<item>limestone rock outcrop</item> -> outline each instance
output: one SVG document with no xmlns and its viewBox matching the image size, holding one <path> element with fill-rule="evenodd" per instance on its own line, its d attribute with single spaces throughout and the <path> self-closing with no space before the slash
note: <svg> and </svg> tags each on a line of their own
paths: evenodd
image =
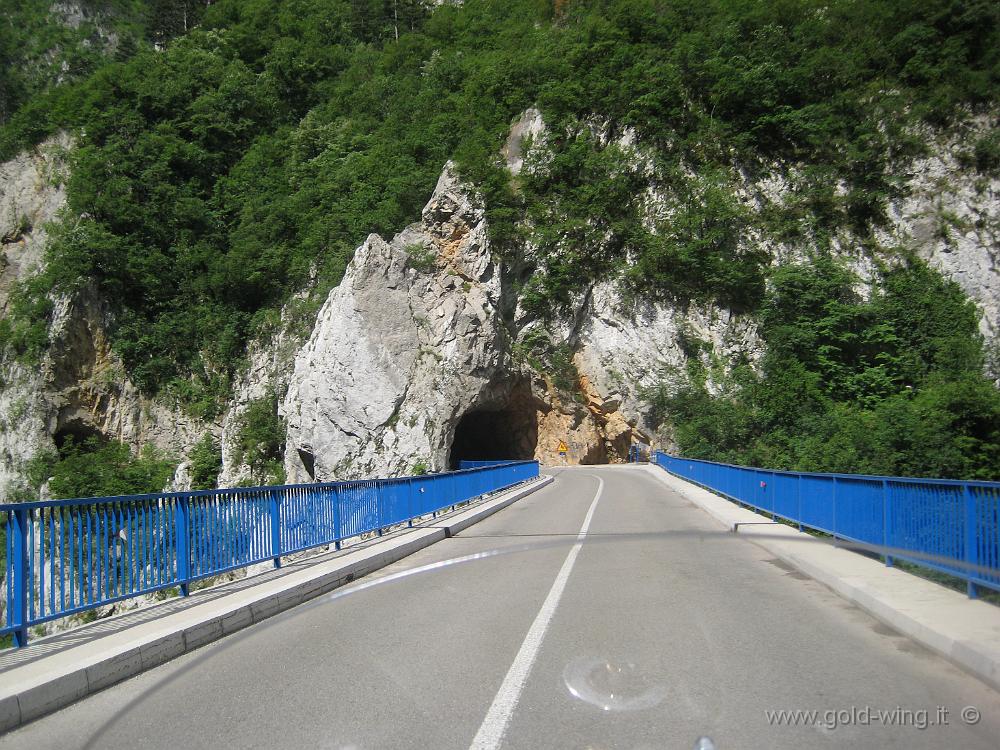
<svg viewBox="0 0 1000 750">
<path fill-rule="evenodd" d="M 447 446 L 463 413 L 509 396 L 509 386 L 497 385 L 497 376 L 509 366 L 507 338 L 498 310 L 501 292 L 500 271 L 490 252 L 485 219 L 449 166 L 445 169 L 419 221 L 388 242 L 372 234 L 357 251 L 340 285 L 333 290 L 320 312 L 311 337 L 295 358 L 294 369 L 282 410 L 289 426 L 285 468 L 290 481 L 409 472 L 419 463 L 440 469 L 448 466 Z"/>
<path fill-rule="evenodd" d="M 122 441 L 136 450 L 149 443 L 170 455 L 182 457 L 204 432 L 205 427 L 176 408 L 143 396 L 129 378 L 123 363 L 111 349 L 107 334 L 110 315 L 105 302 L 86 286 L 75 295 L 54 297 L 52 319 L 49 329 L 50 346 L 37 363 L 24 363 L 7 353 L 0 355 L 0 498 L 20 497 L 24 492 L 26 467 L 39 452 L 50 451 L 68 434 L 79 440 L 93 434 Z M 63 133 L 0 166 L 0 317 L 6 313 L 10 294 L 16 284 L 41 270 L 47 238 L 47 226 L 65 205 L 66 154 L 73 141 Z"/>
<path fill-rule="evenodd" d="M 247 367 L 237 375 L 231 399 L 219 418 L 201 423 L 167 402 L 142 396 L 110 346 L 107 334 L 112 320 L 107 305 L 90 290 L 55 300 L 50 349 L 36 367 L 5 355 L 0 364 L 0 493 L 10 496 L 22 486 L 27 462 L 66 435 L 101 434 L 138 448 L 150 442 L 181 461 L 177 486 L 185 486 L 184 458 L 207 430 L 222 440 L 222 486 L 253 482 L 236 446 L 243 413 L 253 401 L 275 393 L 286 425 L 285 468 L 289 482 L 351 478 L 450 468 L 458 458 L 491 451 L 555 464 L 622 460 L 634 439 L 648 440 L 652 431 L 643 390 L 684 369 L 691 356 L 710 362 L 758 361 L 764 349 L 752 319 L 714 305 L 680 305 L 630 300 L 610 281 L 583 291 L 565 318 L 545 326 L 519 307 L 512 271 L 491 249 L 484 208 L 451 164 L 446 166 L 419 220 L 389 240 L 371 234 L 358 249 L 341 283 L 330 293 L 305 341 L 280 325 L 276 336 L 250 344 Z M 908 247 L 959 284 L 980 307 L 982 333 L 994 345 L 1000 330 L 1000 180 L 968 170 L 959 156 L 963 138 L 970 142 L 991 125 L 982 118 L 912 163 L 903 197 L 889 207 L 889 224 L 876 235 L 882 247 Z M 47 225 L 65 204 L 65 156 L 72 139 L 62 134 L 0 166 L 0 317 L 7 311 L 13 287 L 42 266 Z M 548 129 L 538 109 L 528 109 L 514 122 L 501 154 L 512 176 L 544 164 Z M 551 374 L 523 354 L 526 336 L 540 333 L 571 349 L 575 383 L 556 387 Z M 588 125 L 604 145 L 613 142 L 645 171 L 653 164 L 634 134 L 595 120 Z M 788 187 L 778 174 L 738 188 L 741 201 L 779 200 Z M 833 246 L 866 280 L 876 271 L 872 259 L 853 251 L 856 237 L 835 237 Z M 648 201 L 651 223 L 669 220 L 651 179 Z M 802 247 L 767 244 L 775 262 L 804 257 Z"/>
</svg>

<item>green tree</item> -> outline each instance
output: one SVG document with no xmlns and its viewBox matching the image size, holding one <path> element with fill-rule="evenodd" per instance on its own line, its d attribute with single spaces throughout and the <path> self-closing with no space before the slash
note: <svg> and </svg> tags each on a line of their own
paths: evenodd
<svg viewBox="0 0 1000 750">
<path fill-rule="evenodd" d="M 222 458 L 219 442 L 210 434 L 206 434 L 193 448 L 189 457 L 192 489 L 200 490 L 213 489 L 217 486 L 218 477 L 222 469 Z"/>
<path fill-rule="evenodd" d="M 113 496 L 160 492 L 167 487 L 174 472 L 175 462 L 163 455 L 151 446 L 146 446 L 135 456 L 126 445 L 115 441 L 105 441 L 97 437 L 89 437 L 79 442 L 69 436 L 56 454 L 41 454 L 34 459 L 29 473 L 37 486 L 47 479 L 50 496 L 56 499 Z"/>
<path fill-rule="evenodd" d="M 251 401 L 240 418 L 240 424 L 237 434 L 237 448 L 240 459 L 250 467 L 254 480 L 281 483 L 284 479 L 283 459 L 285 442 L 285 426 L 277 411 L 277 399 L 273 392 Z"/>
<path fill-rule="evenodd" d="M 996 479 L 1000 444 L 1000 391 L 982 374 L 983 354 L 976 310 L 957 286 L 915 259 L 884 271 L 867 301 L 855 291 L 856 278 L 831 259 L 819 257 L 813 263 L 776 268 L 758 318 L 767 348 L 758 373 L 739 366 L 723 381 L 721 393 L 710 393 L 703 378 L 684 376 L 645 394 L 655 420 L 670 424 L 683 453 L 696 457 L 786 469 L 986 479 Z"/>
</svg>

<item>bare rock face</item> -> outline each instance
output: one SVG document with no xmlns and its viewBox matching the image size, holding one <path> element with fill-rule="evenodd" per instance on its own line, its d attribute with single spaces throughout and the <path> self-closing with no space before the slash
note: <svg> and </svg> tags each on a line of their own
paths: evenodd
<svg viewBox="0 0 1000 750">
<path fill-rule="evenodd" d="M 1000 333 L 1000 178 L 978 174 L 960 160 L 959 153 L 996 125 L 989 117 L 974 118 L 960 133 L 935 143 L 929 154 L 915 161 L 910 172 L 906 197 L 892 206 L 890 212 L 891 226 L 882 240 L 884 244 L 896 244 L 913 249 L 935 269 L 958 284 L 970 299 L 976 302 L 980 310 L 980 330 L 987 341 L 996 341 Z"/>
<path fill-rule="evenodd" d="M 6 312 L 11 288 L 17 281 L 25 279 L 40 269 L 47 237 L 46 224 L 54 220 L 66 201 L 65 187 L 63 183 L 66 167 L 65 160 L 68 149 L 72 146 L 72 139 L 64 133 L 45 140 L 32 150 L 24 152 L 7 162 L 0 164 L 0 317 Z"/>
<path fill-rule="evenodd" d="M 286 391 L 301 338 L 294 333 L 288 318 L 290 306 L 308 296 L 308 289 L 296 296 L 282 311 L 280 323 L 276 332 L 272 336 L 250 342 L 247 353 L 247 367 L 236 376 L 233 385 L 233 393 L 221 421 L 220 440 L 222 467 L 217 486 L 224 487 L 245 486 L 259 483 L 238 446 L 240 433 L 247 410 L 254 400 L 275 398 Z"/>
<path fill-rule="evenodd" d="M 633 428 L 620 416 L 602 412 L 560 393 L 547 377 L 512 357 L 513 323 L 503 316 L 511 295 L 498 261 L 492 257 L 484 214 L 448 164 L 420 220 L 388 242 L 373 234 L 358 249 L 340 285 L 328 297 L 309 340 L 298 353 L 281 411 L 287 422 L 285 465 L 288 482 L 406 474 L 418 467 L 439 471 L 451 467 L 459 457 L 536 458 L 546 463 L 596 463 L 627 454 Z M 609 407 L 618 401 L 600 400 Z"/>
<path fill-rule="evenodd" d="M 451 438 L 462 414 L 510 394 L 493 385 L 510 360 L 499 313 L 500 275 L 490 255 L 483 210 L 474 204 L 448 165 L 419 221 L 388 242 L 372 234 L 357 251 L 342 281 L 325 302 L 309 340 L 298 354 L 282 410 L 289 426 L 285 462 L 289 481 L 407 473 L 417 464 L 447 469 Z"/>
<path fill-rule="evenodd" d="M 536 145 L 545 138 L 546 130 L 545 124 L 540 111 L 533 107 L 526 110 L 513 124 L 502 150 L 502 155 L 511 174 L 516 176 L 523 170 L 525 158 L 532 144 Z"/>
<path fill-rule="evenodd" d="M 603 394 L 603 400 L 595 405 L 605 414 L 615 414 L 626 423 L 650 431 L 652 426 L 645 423 L 643 389 L 653 386 L 683 369 L 691 356 L 708 356 L 709 351 L 723 362 L 730 362 L 744 356 L 753 363 L 763 354 L 763 345 L 752 322 L 748 317 L 734 315 L 730 310 L 712 305 L 682 309 L 668 305 L 642 302 L 626 307 L 612 285 L 602 284 L 595 288 L 582 328 L 577 359 L 578 367 L 595 394 Z M 702 351 L 693 351 L 691 342 L 707 348 Z"/>
<path fill-rule="evenodd" d="M 61 135 L 47 140 L 31 151 L 25 152 L 0 165 L 0 317 L 6 314 L 12 289 L 17 282 L 27 278 L 40 268 L 47 236 L 45 225 L 54 218 L 65 203 L 65 191 L 62 181 L 65 151 L 71 144 L 69 136 Z M 50 443 L 47 435 L 48 411 L 41 403 L 45 379 L 39 368 L 0 358 L 0 497 L 10 497 L 22 488 L 24 467 L 40 450 Z"/>
<path fill-rule="evenodd" d="M 677 376 L 691 357 L 727 363 L 743 359 L 755 364 L 765 351 L 753 321 L 716 305 L 676 307 L 663 303 L 641 302 L 626 304 L 613 283 L 596 284 L 574 317 L 579 323 L 575 338 L 577 368 L 593 393 L 616 402 L 613 423 L 620 419 L 638 436 L 652 429 L 644 413 L 643 389 Z M 882 247 L 911 249 L 946 278 L 955 281 L 980 309 L 980 333 L 994 346 L 1000 339 L 1000 179 L 979 174 L 963 163 L 959 154 L 995 125 L 988 116 L 968 122 L 963 132 L 932 143 L 928 156 L 915 160 L 907 177 L 905 197 L 889 207 L 890 225 L 877 233 Z M 545 127 L 536 111 L 530 109 L 514 124 L 505 154 L 511 170 L 523 168 L 522 142 L 528 132 L 537 144 L 544 141 Z M 848 232 L 834 240 L 843 261 L 857 273 L 861 287 L 867 288 L 876 279 L 878 264 L 874 258 L 855 253 L 859 240 Z M 746 200 L 759 193 L 778 201 L 789 187 L 779 179 L 733 189 Z M 809 262 L 806 247 L 765 244 L 776 262 Z M 638 163 L 642 162 L 643 147 L 627 134 L 617 144 Z M 651 193 L 647 205 L 652 216 L 662 201 Z M 606 438 L 614 439 L 614 428 L 603 427 Z M 746 244 L 763 240 L 747 235 Z M 587 395 L 593 409 L 595 397 Z"/>
<path fill-rule="evenodd" d="M 137 450 L 148 443 L 180 460 L 204 429 L 180 410 L 142 396 L 127 375 L 124 365 L 112 351 L 106 333 L 109 320 L 107 307 L 92 291 L 85 289 L 71 297 L 56 297 L 49 334 L 51 346 L 38 363 L 26 364 L 0 354 L 0 498 L 23 497 L 26 488 L 25 474 L 29 461 L 42 452 L 54 450 L 58 441 L 69 434 L 78 439 L 93 435 L 116 439 Z M 73 143 L 69 136 L 61 133 L 0 166 L 0 318 L 7 312 L 12 287 L 41 270 L 48 235 L 46 227 L 65 205 L 66 156 Z"/>
<path fill-rule="evenodd" d="M 106 334 L 108 311 L 94 293 L 85 290 L 72 297 L 57 297 L 50 332 L 51 346 L 38 364 L 29 366 L 7 359 L 0 364 L 4 385 L 0 393 L 0 496 L 23 493 L 25 470 L 30 459 L 44 451 L 53 451 L 59 442 L 68 436 L 80 440 L 93 435 L 118 440 L 137 451 L 145 445 L 151 445 L 179 461 L 203 434 L 205 427 L 179 409 L 143 396 L 128 377 L 123 363 L 112 351 Z"/>
</svg>

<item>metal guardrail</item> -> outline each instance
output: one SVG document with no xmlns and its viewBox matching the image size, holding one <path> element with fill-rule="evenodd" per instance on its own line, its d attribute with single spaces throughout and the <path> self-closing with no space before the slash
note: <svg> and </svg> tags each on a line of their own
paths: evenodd
<svg viewBox="0 0 1000 750">
<path fill-rule="evenodd" d="M 968 582 L 968 595 L 975 598 L 977 585 L 1000 590 L 1000 482 L 988 482 L 863 475 L 793 472 L 761 469 L 679 457 L 656 451 L 652 461 L 672 474 L 700 485 L 727 498 L 805 527 L 886 550 L 885 561 L 890 567 L 895 557 L 955 576 Z"/>
<path fill-rule="evenodd" d="M 512 459 L 492 460 L 463 460 L 458 461 L 458 467 L 460 470 L 467 469 L 501 465 L 515 462 L 517 461 Z"/>
<path fill-rule="evenodd" d="M 628 453 L 628 463 L 648 462 L 650 459 L 650 447 L 648 444 L 640 443 L 633 443 L 630 447 Z"/>
<path fill-rule="evenodd" d="M 270 560 L 279 568 L 281 556 L 332 543 L 339 549 L 343 540 L 406 522 L 505 488 L 540 475 L 538 461 L 519 461 L 443 473 L 401 478 L 213 490 L 7 504 L 0 504 L 0 521 L 5 531 L 5 589 L 7 605 L 0 621 L 0 635 L 12 632 L 16 646 L 27 644 L 29 627 L 127 598 L 179 586 L 184 596 L 193 581 Z"/>
</svg>

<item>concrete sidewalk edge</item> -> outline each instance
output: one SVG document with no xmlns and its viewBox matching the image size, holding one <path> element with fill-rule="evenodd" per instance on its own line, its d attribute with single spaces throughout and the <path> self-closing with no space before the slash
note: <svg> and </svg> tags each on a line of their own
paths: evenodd
<svg viewBox="0 0 1000 750">
<path fill-rule="evenodd" d="M 292 573 L 225 596 L 107 636 L 99 640 L 29 662 L 2 675 L 10 684 L 0 686 L 0 734 L 64 707 L 80 699 L 355 580 L 455 534 L 555 481 L 552 476 L 542 476 L 535 480 L 515 486 L 502 494 L 426 523 L 390 532 L 376 543 Z M 87 648 L 88 654 L 73 653 Z"/>
<path fill-rule="evenodd" d="M 859 560 L 869 563 L 887 578 L 891 576 L 908 576 L 927 586 L 938 597 L 947 599 L 951 607 L 965 610 L 989 621 L 991 630 L 996 633 L 992 643 L 973 640 L 956 635 L 954 631 L 921 615 L 918 611 L 908 612 L 881 589 L 858 577 L 845 575 L 840 571 L 785 548 L 776 536 L 794 541 L 813 538 L 789 526 L 781 525 L 756 525 L 741 529 L 739 533 L 788 564 L 817 581 L 887 625 L 955 664 L 995 689 L 1000 691 L 1000 609 L 988 603 L 973 600 L 933 582 L 924 580 L 843 549 L 832 549 L 856 566 Z M 677 491 L 731 531 L 735 523 L 767 523 L 768 518 L 654 465 L 646 468 L 666 485 Z"/>
</svg>

